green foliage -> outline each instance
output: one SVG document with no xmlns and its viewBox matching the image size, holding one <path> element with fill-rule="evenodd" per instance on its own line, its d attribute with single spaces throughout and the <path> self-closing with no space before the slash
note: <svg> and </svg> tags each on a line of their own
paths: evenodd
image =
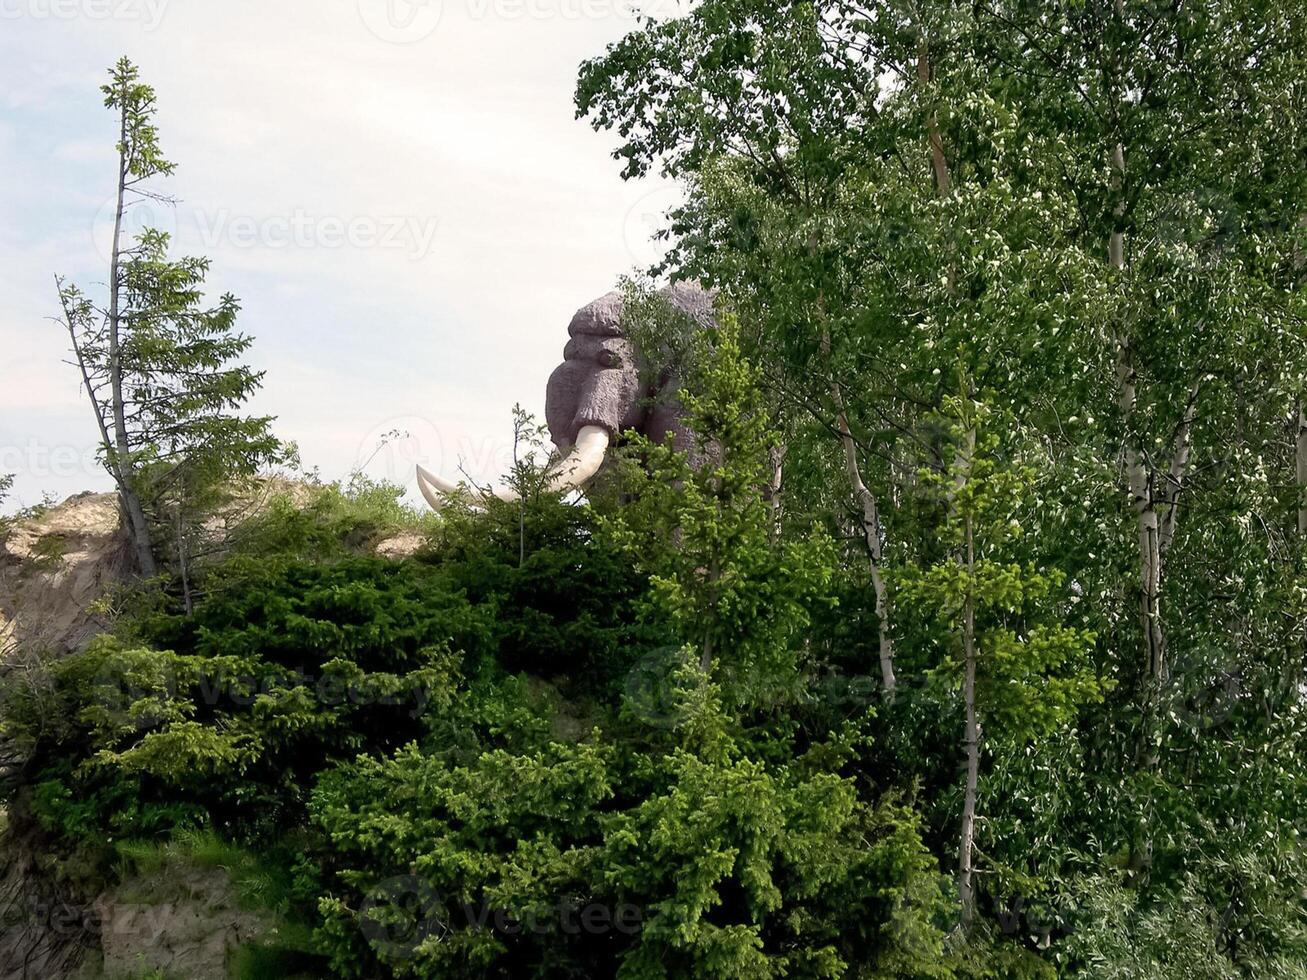
<svg viewBox="0 0 1307 980">
<path fill-rule="evenodd" d="M 855 967 L 866 976 L 948 975 L 942 963 L 943 937 L 930 922 L 943 904 L 934 862 L 919 841 L 914 814 L 888 805 L 872 811 L 859 802 L 852 782 L 827 772 L 806 778 L 742 758 L 706 759 L 677 750 L 660 767 L 665 786 L 608 823 L 604 852 L 605 880 L 647 903 L 640 940 L 625 959 L 619 976 L 804 977 L 842 976 Z"/>
<path fill-rule="evenodd" d="M 452 588 L 463 590 L 469 601 L 483 608 L 498 662 L 511 671 L 523 670 L 585 689 L 603 689 L 621 680 L 644 649 L 668 642 L 665 618 L 644 602 L 647 583 L 643 572 L 605 536 L 595 533 L 594 516 L 585 508 L 568 506 L 548 494 L 529 501 L 525 508 L 498 500 L 487 501 L 487 513 L 479 514 L 459 506 L 450 507 L 433 533 L 430 545 Z M 637 620 L 637 606 L 650 614 Z"/>
<path fill-rule="evenodd" d="M 189 584 L 192 614 L 147 588 L 123 605 L 113 635 L 58 663 L 26 651 L 5 678 L 4 739 L 22 755 L 5 802 L 106 878 L 188 863 L 229 867 L 249 899 L 296 922 L 295 941 L 242 951 L 244 974 L 430 977 L 1300 978 L 1307 962 L 1307 713 L 1303 710 L 1307 551 L 1299 524 L 1307 450 L 1300 431 L 1307 363 L 1304 9 L 1260 0 L 984 5 L 700 0 L 676 17 L 646 20 L 580 71 L 577 111 L 614 134 L 627 177 L 658 169 L 685 184 L 664 270 L 717 289 L 720 328 L 705 331 L 631 284 L 623 323 L 661 388 L 671 376 L 691 433 L 672 443 L 619 434 L 608 466 L 575 507 L 549 492 L 543 430 L 518 409 L 512 483 L 523 499 L 417 517 L 390 487 L 362 481 L 287 490 L 239 524 Z M 121 255 L 122 347 L 142 438 L 125 457 L 106 435 L 107 462 L 130 459 L 165 546 L 184 565 L 195 516 L 223 511 L 218 474 L 246 474 L 275 451 L 263 421 L 238 413 L 260 377 L 242 367 L 234 299 L 203 300 L 204 260 L 169 260 L 164 237 L 150 232 Z M 151 121 L 154 95 L 123 62 L 105 96 L 124 113 L 124 175 L 141 180 L 170 173 Z M 70 286 L 60 292 L 95 389 L 108 348 L 99 310 Z M 372 557 L 377 542 L 404 532 L 426 540 L 413 559 Z M 175 365 L 204 370 L 203 384 L 158 381 Z M 875 666 L 889 651 L 897 681 L 892 693 Z M 959 866 L 957 899 L 942 868 Z"/>
<path fill-rule="evenodd" d="M 53 495 L 47 493 L 40 503 L 19 508 L 10 515 L 0 515 L 0 534 L 6 534 L 15 527 L 23 523 L 38 519 L 45 514 L 54 503 Z M 7 475 L 0 478 L 10 480 L 8 487 L 12 486 L 13 476 Z M 0 502 L 3 502 L 8 491 L 6 489 L 4 494 L 0 494 Z"/>
<path fill-rule="evenodd" d="M 109 70 L 110 82 L 101 87 L 106 108 L 119 111 L 123 120 L 121 137 L 118 147 L 124 173 L 137 180 L 146 180 L 156 176 L 173 174 L 176 165 L 165 159 L 159 146 L 157 127 L 153 124 L 156 96 L 152 87 L 140 81 L 139 69 L 127 58 L 123 57 Z"/>
<path fill-rule="evenodd" d="M 406 533 L 428 535 L 439 525 L 433 516 L 412 510 L 402 500 L 404 489 L 394 484 L 374 482 L 357 473 L 347 481 L 323 484 L 270 481 L 254 497 L 251 506 L 227 536 L 224 565 L 218 575 L 239 575 L 246 564 L 256 564 L 270 558 L 309 561 L 330 561 L 371 552 L 383 540 Z"/>
<path fill-rule="evenodd" d="M 935 854 L 956 847 L 961 605 L 978 600 L 978 703 L 989 701 L 980 802 L 988 890 L 975 931 L 997 943 L 985 969 L 1031 955 L 1067 975 L 1277 975 L 1294 955 L 1307 962 L 1299 936 L 1302 813 L 1286 814 L 1281 801 L 1300 794 L 1298 777 L 1271 760 L 1297 758 L 1303 676 L 1302 536 L 1295 521 L 1307 445 L 1292 445 L 1307 366 L 1302 281 L 1307 186 L 1301 179 L 1307 17 L 1300 8 L 1248 0 L 1203 0 L 1195 5 L 1114 4 L 883 5 L 704 0 L 677 17 L 646 22 L 581 69 L 577 112 L 613 135 L 627 176 L 658 169 L 685 182 L 686 203 L 669 214 L 669 272 L 717 287 L 746 325 L 746 349 L 776 394 L 780 430 L 802 434 L 786 458 L 784 521 L 831 520 L 838 534 L 848 527 L 851 484 L 838 421 L 847 421 L 854 465 L 875 509 L 876 564 L 890 582 L 888 610 L 875 609 L 859 534 L 841 556 L 838 608 L 812 642 L 840 700 L 848 698 L 888 618 L 900 688 L 870 723 L 877 738 L 856 764 L 869 777 L 918 787 Z M 957 435 L 941 422 L 960 365 L 1004 433 L 991 477 L 1023 477 L 983 531 L 978 565 L 964 574 L 956 560 L 965 500 L 953 505 Z M 1128 890 L 1137 931 L 1096 931 L 1077 916 L 1105 916 L 1090 879 Z M 1276 869 L 1249 858 L 1274 841 Z"/>
<path fill-rule="evenodd" d="M 292 908 L 293 880 L 287 869 L 286 842 L 279 844 L 276 852 L 255 852 L 224 840 L 211 830 L 179 828 L 165 840 L 126 840 L 114 842 L 119 878 L 136 880 L 137 887 L 154 891 L 131 895 L 139 903 L 175 900 L 179 896 L 157 895 L 160 881 L 168 876 L 184 882 L 185 872 L 221 869 L 225 872 L 243 906 L 285 914 Z"/>
<path fill-rule="evenodd" d="M 904 620 L 923 625 L 912 646 L 926 655 L 925 673 L 951 688 L 961 690 L 964 653 L 961 642 L 968 599 L 974 612 L 977 650 L 977 701 L 988 732 L 1021 743 L 1047 736 L 1073 721 L 1083 703 L 1101 698 L 1100 686 L 1087 656 L 1096 641 L 1093 633 L 1057 622 L 1059 611 L 1068 604 L 1065 572 L 1037 567 L 1047 556 L 1031 554 L 1022 506 L 1035 482 L 1035 470 L 1027 464 L 1004 462 L 988 410 L 963 395 L 946 400 L 948 444 L 957 448 L 950 465 L 942 471 L 922 471 L 921 482 L 936 493 L 945 517 L 939 527 L 941 546 L 953 556 L 962 552 L 968 539 L 974 543 L 975 559 L 970 565 L 954 556 L 929 566 L 904 565 L 898 575 L 898 591 L 905 608 L 912 611 Z"/>
<path fill-rule="evenodd" d="M 542 943 L 532 928 L 519 937 L 476 927 L 479 912 L 506 910 L 516 918 L 546 913 L 550 904 L 572 895 L 591 849 L 586 843 L 595 833 L 596 807 L 612 795 L 608 770 L 612 750 L 595 745 L 555 743 L 525 754 L 492 749 L 461 766 L 441 753 L 423 753 L 414 745 L 385 761 L 361 760 L 326 777 L 314 796 L 314 817 L 326 834 L 339 885 L 329 885 L 320 905 L 324 920 L 322 939 L 338 975 L 364 977 L 382 968 L 394 976 L 474 975 L 502 958 L 514 961 L 509 945 Z M 403 921 L 407 903 L 417 900 L 417 921 Z M 557 934 L 562 925 L 544 920 L 544 927 Z"/>
<path fill-rule="evenodd" d="M 937 962 L 944 940 L 930 922 L 940 905 L 939 882 L 910 810 L 887 803 L 872 809 L 859 802 L 853 783 L 829 772 L 806 773 L 747 760 L 724 732 L 714 689 L 708 689 L 685 724 L 702 750 L 623 758 L 598 729 L 578 743 L 541 742 L 522 752 L 491 748 L 463 763 L 452 753 L 408 747 L 388 761 L 360 760 L 325 777 L 314 797 L 314 817 L 328 837 L 326 864 L 335 879 L 324 886 L 322 942 L 342 976 L 498 976 L 538 968 L 552 974 L 730 977 L 843 975 L 850 961 L 877 966 L 868 976 L 949 975 Z M 698 668 L 690 664 L 681 679 L 690 685 L 703 683 Z"/>
<path fill-rule="evenodd" d="M 157 108 L 155 90 L 140 81 L 138 68 L 124 57 L 110 71 L 110 82 L 103 87 L 105 106 L 118 114 L 119 130 L 114 235 L 106 300 L 98 303 L 62 278 L 57 279 L 62 316 L 98 426 L 102 461 L 118 486 L 141 572 L 152 575 L 159 549 L 170 556 L 189 603 L 190 555 L 201 550 L 200 524 L 217 506 L 227 502 L 262 468 L 288 460 L 293 454 L 271 433 L 271 418 L 239 414 L 262 383 L 263 374 L 238 363 L 253 341 L 234 329 L 240 303 L 228 293 L 211 305 L 204 292 L 210 260 L 196 257 L 169 258 L 170 235 L 147 228 L 129 245 L 122 240 L 123 216 L 140 200 L 170 200 L 148 185 L 153 178 L 171 176 L 176 166 L 163 156 L 154 119 Z"/>
<path fill-rule="evenodd" d="M 240 590 L 228 588 L 205 599 L 191 617 L 149 624 L 154 640 L 174 649 L 135 647 L 107 637 L 60 666 L 65 682 L 85 700 L 76 716 L 95 765 L 123 777 L 139 776 L 201 801 L 226 819 L 253 818 L 266 825 L 292 815 L 313 775 L 329 760 L 367 748 L 399 745 L 422 730 L 422 714 L 447 706 L 458 675 L 459 659 L 449 644 L 457 638 L 476 645 L 478 619 L 457 594 L 441 592 L 436 571 L 430 567 L 359 558 L 328 566 L 267 563 L 249 572 Z"/>
<path fill-rule="evenodd" d="M 684 477 L 680 493 L 634 472 L 634 503 L 604 519 L 538 492 L 521 505 L 491 502 L 483 514 L 455 506 L 430 525 L 421 557 L 392 562 L 354 552 L 404 519 L 388 490 L 324 488 L 262 509 L 238 535 L 188 617 L 144 604 L 86 650 L 54 665 L 58 728 L 38 729 L 35 708 L 20 718 L 40 774 L 37 810 L 52 835 L 121 842 L 101 860 L 135 882 L 180 865 L 225 867 L 249 901 L 316 925 L 312 946 L 339 976 L 621 975 L 626 976 L 949 976 L 943 883 L 913 807 L 842 772 L 859 752 L 866 713 L 832 731 L 814 727 L 803 637 L 830 602 L 833 550 L 820 534 L 782 543 L 766 495 L 769 439 L 756 381 L 728 323 L 685 389 L 710 467 L 689 467 L 685 454 L 645 445 L 654 473 Z M 632 712 L 631 680 L 652 663 L 664 672 L 665 715 Z M 241 970 L 262 971 L 305 952 L 294 944 L 244 951 Z M 323 677 L 366 696 L 331 700 L 303 678 Z M 705 636 L 716 646 L 711 677 L 700 660 Z M 527 458 L 517 476 L 528 487 L 541 469 Z M 701 572 L 717 556 L 720 576 Z"/>
<path fill-rule="evenodd" d="M 736 322 L 726 314 L 717 330 L 692 333 L 686 363 L 690 368 L 681 396 L 694 445 L 684 448 L 633 436 L 620 488 L 629 500 L 604 523 L 606 533 L 651 580 L 650 605 L 669 620 L 699 657 L 703 670 L 730 676 L 731 695 L 739 701 L 763 702 L 779 698 L 796 674 L 798 641 L 811 622 L 811 608 L 829 600 L 834 558 L 828 541 L 818 533 L 801 540 L 775 542 L 776 521 L 762 490 L 771 480 L 769 451 L 773 446 L 758 373 L 742 355 Z"/>
</svg>

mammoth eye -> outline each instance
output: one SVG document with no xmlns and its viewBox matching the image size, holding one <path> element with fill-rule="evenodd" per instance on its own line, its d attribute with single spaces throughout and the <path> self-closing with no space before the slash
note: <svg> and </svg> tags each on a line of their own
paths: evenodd
<svg viewBox="0 0 1307 980">
<path fill-rule="evenodd" d="M 621 366 L 621 358 L 617 353 L 607 350 L 601 350 L 597 356 L 597 361 L 601 366 L 611 368 Z"/>
</svg>

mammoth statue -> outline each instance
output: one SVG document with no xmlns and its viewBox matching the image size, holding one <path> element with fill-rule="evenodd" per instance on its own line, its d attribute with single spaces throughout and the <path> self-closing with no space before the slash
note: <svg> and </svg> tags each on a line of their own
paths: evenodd
<svg viewBox="0 0 1307 980">
<path fill-rule="evenodd" d="M 608 448 L 622 432 L 633 430 L 660 442 L 670 436 L 679 446 L 686 440 L 678 403 L 665 395 L 675 392 L 678 383 L 674 366 L 651 364 L 623 329 L 624 294 L 615 290 L 580 309 L 571 320 L 563 361 L 547 381 L 546 419 L 551 437 L 562 455 L 548 475 L 548 485 L 557 492 L 581 488 L 601 470 Z M 660 295 L 670 307 L 700 326 L 714 325 L 714 296 L 695 284 L 678 283 L 661 290 Z M 417 467 L 418 487 L 429 504 L 439 511 L 451 497 L 467 492 L 464 487 Z M 507 502 L 518 499 L 512 489 L 497 488 L 487 492 Z"/>
</svg>

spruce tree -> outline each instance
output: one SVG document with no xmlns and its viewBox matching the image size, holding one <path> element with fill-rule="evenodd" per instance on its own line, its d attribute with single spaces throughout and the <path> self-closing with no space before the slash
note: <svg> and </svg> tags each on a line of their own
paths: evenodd
<svg viewBox="0 0 1307 980">
<path fill-rule="evenodd" d="M 270 431 L 271 418 L 241 415 L 240 409 L 260 386 L 263 375 L 236 361 L 252 344 L 251 338 L 234 330 L 239 302 L 229 293 L 210 306 L 203 291 L 210 260 L 196 257 L 169 258 L 170 235 L 148 228 L 129 242 L 123 228 L 130 209 L 144 200 L 170 201 L 148 185 L 153 178 L 173 175 L 176 166 L 162 155 L 155 123 L 155 90 L 141 81 L 137 67 L 124 57 L 110 71 L 110 82 L 102 87 L 106 106 L 118 114 L 119 134 L 114 224 L 106 296 L 98 303 L 62 277 L 56 277 L 63 321 L 98 425 L 102 461 L 115 482 L 139 571 L 149 577 L 158 571 L 157 539 L 161 525 L 171 527 L 177 568 L 186 585 L 188 525 L 219 487 L 282 457 L 283 448 Z"/>
</svg>

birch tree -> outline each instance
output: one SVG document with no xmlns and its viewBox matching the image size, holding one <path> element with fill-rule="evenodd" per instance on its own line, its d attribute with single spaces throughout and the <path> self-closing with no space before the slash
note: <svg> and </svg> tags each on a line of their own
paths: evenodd
<svg viewBox="0 0 1307 980">
<path fill-rule="evenodd" d="M 577 108 L 598 128 L 615 132 L 627 176 L 658 168 L 687 185 L 688 202 L 669 216 L 669 270 L 716 285 L 745 317 L 770 391 L 832 449 L 830 460 L 790 440 L 787 517 L 828 508 L 894 597 L 894 569 L 944 567 L 951 515 L 932 501 L 921 473 L 942 474 L 957 466 L 955 443 L 935 422 L 957 364 L 966 367 L 974 392 L 1042 456 L 1030 528 L 1042 554 L 1068 577 L 1070 625 L 1096 634 L 1095 669 L 1110 691 L 1104 704 L 1033 751 L 1018 796 L 1039 781 L 1044 752 L 1093 754 L 1072 829 L 1049 829 L 1069 847 L 1040 871 L 1056 878 L 1079 860 L 1070 841 L 1087 834 L 1134 866 L 1132 886 L 1162 905 L 1176 892 L 1175 862 L 1188 860 L 1214 883 L 1220 842 L 1206 831 L 1226 770 L 1270 772 L 1276 713 L 1291 710 L 1302 675 L 1299 572 L 1304 334 L 1300 294 L 1286 287 L 1303 197 L 1306 17 L 1300 8 L 1248 0 L 1153 2 L 860 4 L 835 0 L 795 5 L 705 0 L 679 19 L 646 25 L 582 69 Z M 910 695 L 882 714 L 883 764 L 939 780 L 938 745 Z M 901 696 L 929 666 L 928 646 L 899 602 L 880 621 Z M 1020 823 L 1007 811 L 996 859 L 1022 863 Z M 938 833 L 957 809 L 934 810 Z"/>
<path fill-rule="evenodd" d="M 944 408 L 947 433 L 956 451 L 947 471 L 924 470 L 922 478 L 943 503 L 948 516 L 940 532 L 956 556 L 930 566 L 907 565 L 899 574 L 899 590 L 924 622 L 924 636 L 935 651 L 931 676 L 960 693 L 963 777 L 956 864 L 962 927 L 969 930 L 977 916 L 977 827 L 982 738 L 988 725 L 1001 737 L 1017 744 L 1028 743 L 1071 723 L 1083 703 L 1101 697 L 1100 685 L 1090 668 L 1088 654 L 1096 639 L 1090 632 L 1057 621 L 1057 607 L 1065 604 L 1065 574 L 1038 566 L 1023 543 L 1022 502 L 1035 483 L 1030 465 L 1002 459 L 999 438 L 990 430 L 987 407 L 973 400 L 965 384 L 961 394 L 947 398 Z"/>
<path fill-rule="evenodd" d="M 883 490 L 867 474 L 867 456 L 875 452 L 853 417 L 843 367 L 846 338 L 840 328 L 848 314 L 848 284 L 831 264 L 830 233 L 839 173 L 864 166 L 844 129 L 847 121 L 824 101 L 852 106 L 874 100 L 876 84 L 856 53 L 832 59 L 821 20 L 810 8 L 717 2 L 703 4 L 688 17 L 655 25 L 614 46 L 606 56 L 583 66 L 577 93 L 578 114 L 589 115 L 597 129 L 622 124 L 628 138 L 615 155 L 626 161 L 626 175 L 643 174 L 660 161 L 665 174 L 717 185 L 741 183 L 763 200 L 756 203 L 785 212 L 784 229 L 771 257 L 784 264 L 769 266 L 798 288 L 783 295 L 778 281 L 766 288 L 757 276 L 766 258 L 756 250 L 733 269 L 711 268 L 679 248 L 673 258 L 682 271 L 729 290 L 734 301 L 749 305 L 748 318 L 767 334 L 754 351 L 784 398 L 831 437 L 842 482 L 840 509 L 852 502 L 875 600 L 879 669 L 884 690 L 892 693 L 895 683 L 892 601 L 887 586 Z M 652 62 L 657 65 L 657 84 L 648 91 L 640 84 Z M 679 218 L 687 229 L 703 216 L 690 206 Z M 683 103 L 673 96 L 682 84 L 697 91 L 694 99 Z M 711 176 L 715 161 L 730 160 L 728 171 Z M 707 247 L 713 235 L 693 238 Z"/>
</svg>

